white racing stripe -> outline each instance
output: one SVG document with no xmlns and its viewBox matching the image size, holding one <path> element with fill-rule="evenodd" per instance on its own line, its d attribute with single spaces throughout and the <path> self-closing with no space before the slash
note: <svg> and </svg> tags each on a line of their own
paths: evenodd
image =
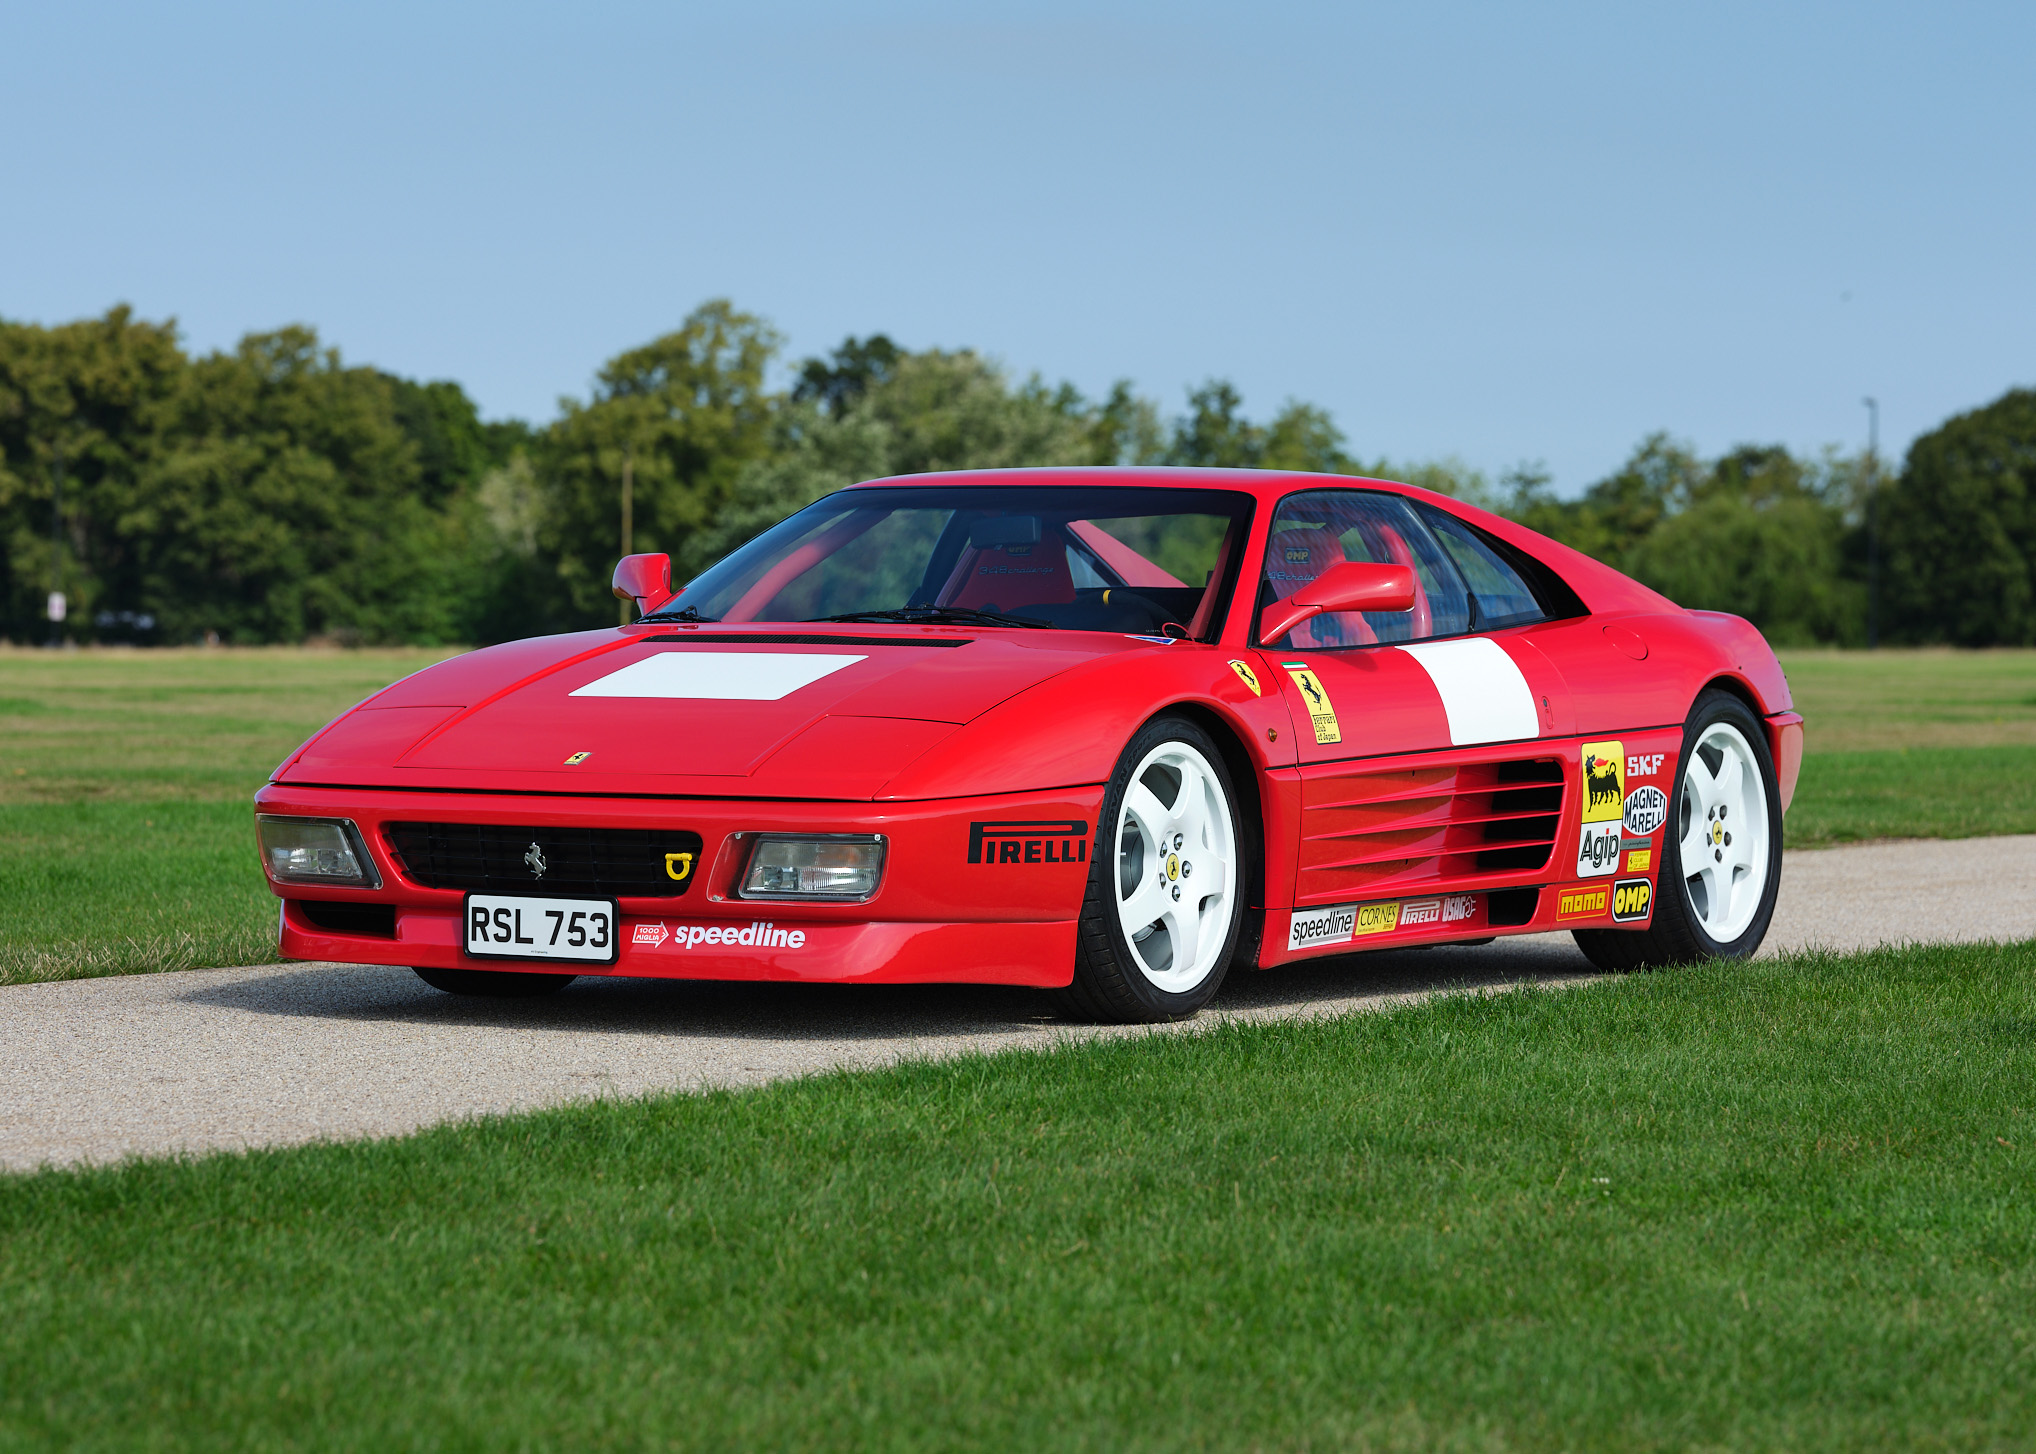
<svg viewBox="0 0 2036 1454">
<path fill-rule="evenodd" d="M 1429 675 L 1442 699 L 1454 746 L 1533 738 L 1539 736 L 1539 721 L 1532 692 L 1515 662 L 1496 642 L 1481 636 L 1406 645 L 1397 648 L 1413 657 Z"/>
<path fill-rule="evenodd" d="M 670 651 L 644 658 L 572 691 L 573 697 L 653 698 L 776 701 L 867 657 L 863 655 L 824 653 L 767 653 Z"/>
</svg>

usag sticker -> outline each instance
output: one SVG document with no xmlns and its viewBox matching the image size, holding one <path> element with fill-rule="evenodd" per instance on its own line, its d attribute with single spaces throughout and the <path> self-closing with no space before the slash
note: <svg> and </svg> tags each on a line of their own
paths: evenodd
<svg viewBox="0 0 2036 1454">
<path fill-rule="evenodd" d="M 1232 659 L 1228 664 L 1231 669 L 1255 697 L 1262 695 L 1261 685 L 1252 668 L 1244 661 Z"/>
<path fill-rule="evenodd" d="M 1560 889 L 1558 896 L 1557 921 L 1563 921 L 1600 918 L 1605 914 L 1611 895 L 1610 886 L 1577 886 Z"/>
<path fill-rule="evenodd" d="M 1586 743 L 1581 749 L 1583 805 L 1581 819 L 1584 823 L 1620 821 L 1624 807 L 1624 755 L 1621 741 Z"/>
<path fill-rule="evenodd" d="M 1650 913 L 1652 886 L 1648 879 L 1630 879 L 1615 881 L 1612 904 L 1612 917 L 1616 922 L 1629 922 L 1645 920 Z"/>
<path fill-rule="evenodd" d="M 1318 746 L 1340 743 L 1340 730 L 1335 711 L 1326 691 L 1315 674 L 1304 662 L 1281 663 L 1296 683 L 1306 705 Z"/>
<path fill-rule="evenodd" d="M 1623 816 L 1624 830 L 1628 836 L 1639 838 L 1649 837 L 1666 822 L 1668 802 L 1666 795 L 1660 788 L 1652 786 L 1635 787 L 1626 797 Z"/>
</svg>

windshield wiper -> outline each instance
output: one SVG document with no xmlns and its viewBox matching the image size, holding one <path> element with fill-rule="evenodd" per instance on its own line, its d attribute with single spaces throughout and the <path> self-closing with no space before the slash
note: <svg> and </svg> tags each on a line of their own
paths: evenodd
<svg viewBox="0 0 2036 1454">
<path fill-rule="evenodd" d="M 720 619 L 704 615 L 691 605 L 676 611 L 660 611 L 643 614 L 638 620 L 645 621 L 676 621 L 698 623 L 713 623 Z"/>
<path fill-rule="evenodd" d="M 924 605 L 844 614 L 812 619 L 818 621 L 841 623 L 866 622 L 886 622 L 945 624 L 973 624 L 1045 629 L 1051 629 L 1051 623 L 1034 619 L 965 607 Z"/>
</svg>

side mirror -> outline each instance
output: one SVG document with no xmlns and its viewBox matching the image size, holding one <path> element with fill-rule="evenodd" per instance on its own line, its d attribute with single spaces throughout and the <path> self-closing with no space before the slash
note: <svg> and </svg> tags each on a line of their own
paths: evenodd
<svg viewBox="0 0 2036 1454">
<path fill-rule="evenodd" d="M 613 594 L 619 599 L 635 601 L 640 613 L 646 614 L 661 607 L 677 594 L 671 589 L 669 555 L 662 553 L 644 553 L 625 556 L 618 562 L 613 575 Z"/>
<path fill-rule="evenodd" d="M 1348 611 L 1408 611 L 1414 607 L 1417 581 L 1413 569 L 1404 565 L 1367 562 L 1345 562 L 1329 568 L 1287 598 L 1267 606 L 1260 617 L 1259 641 L 1268 644 L 1281 638 L 1299 624 L 1321 613 Z"/>
</svg>

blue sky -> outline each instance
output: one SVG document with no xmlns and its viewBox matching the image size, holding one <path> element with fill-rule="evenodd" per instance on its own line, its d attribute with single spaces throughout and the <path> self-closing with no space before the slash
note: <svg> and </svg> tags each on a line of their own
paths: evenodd
<svg viewBox="0 0 2036 1454">
<path fill-rule="evenodd" d="M 726 5 L 11 6 L 0 20 L 0 316 L 54 323 L 128 301 L 147 317 L 176 316 L 194 348 L 226 347 L 246 330 L 309 321 L 351 361 L 464 383 L 489 414 L 544 419 L 610 355 L 668 329 L 701 299 L 726 295 L 778 324 L 794 357 L 879 329 L 909 346 L 970 346 L 1096 393 L 1125 376 L 1173 410 L 1200 379 L 1228 375 L 1261 418 L 1290 396 L 1326 405 L 1365 457 L 1459 457 L 1490 471 L 1538 458 L 1569 492 L 1612 469 L 1645 432 L 1664 427 L 1712 452 L 1747 439 L 1807 449 L 1864 440 L 1863 394 L 1881 398 L 1884 449 L 2036 375 L 2036 5 L 1740 5 L 812 4 Z"/>
</svg>

